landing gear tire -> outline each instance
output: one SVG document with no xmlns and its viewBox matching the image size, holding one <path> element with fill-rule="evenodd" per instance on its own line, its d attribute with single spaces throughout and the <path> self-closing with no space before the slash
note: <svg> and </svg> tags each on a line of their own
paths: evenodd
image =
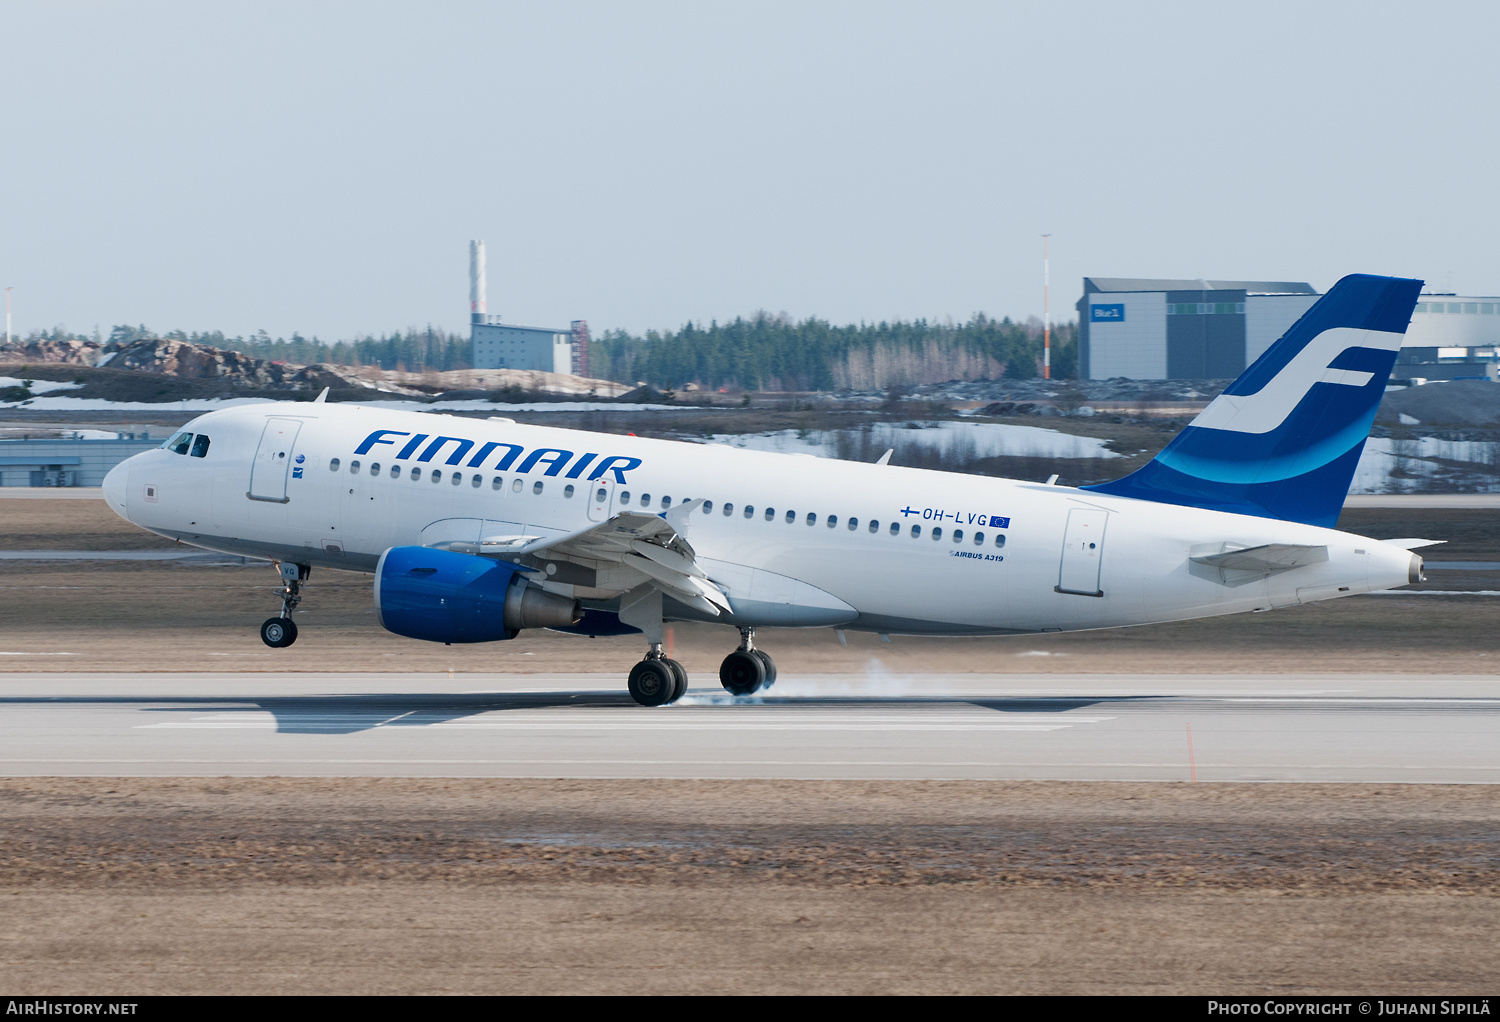
<svg viewBox="0 0 1500 1022">
<path fill-rule="evenodd" d="M 660 706 L 672 702 L 678 695 L 678 673 L 673 671 L 666 660 L 644 660 L 633 666 L 628 679 L 629 693 L 636 702 L 644 706 Z M 685 671 L 682 676 L 685 684 Z"/>
<path fill-rule="evenodd" d="M 765 669 L 765 679 L 760 687 L 762 691 L 769 689 L 774 685 L 777 677 L 777 671 L 774 662 L 770 656 L 760 649 L 753 649 L 748 652 L 763 662 Z"/>
<path fill-rule="evenodd" d="M 753 650 L 736 650 L 729 654 L 721 664 L 719 674 L 721 683 L 725 690 L 736 696 L 743 696 L 755 693 L 767 684 L 767 663 Z"/>
<path fill-rule="evenodd" d="M 689 681 L 686 670 L 679 662 L 669 659 L 664 659 L 660 662 L 667 665 L 674 676 L 675 684 L 673 695 L 669 701 L 674 703 L 683 697 L 687 692 Z"/>
<path fill-rule="evenodd" d="M 266 620 L 262 625 L 260 631 L 262 641 L 268 646 L 275 648 L 283 648 L 292 645 L 296 640 L 298 632 L 297 626 L 291 618 L 275 617 Z"/>
</svg>

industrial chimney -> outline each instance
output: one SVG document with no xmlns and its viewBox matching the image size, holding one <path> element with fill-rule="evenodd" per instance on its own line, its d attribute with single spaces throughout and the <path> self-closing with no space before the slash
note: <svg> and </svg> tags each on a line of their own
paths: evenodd
<svg viewBox="0 0 1500 1022">
<path fill-rule="evenodd" d="M 475 324 L 483 324 L 487 321 L 485 244 L 482 240 L 470 242 L 470 290 L 471 322 Z"/>
</svg>

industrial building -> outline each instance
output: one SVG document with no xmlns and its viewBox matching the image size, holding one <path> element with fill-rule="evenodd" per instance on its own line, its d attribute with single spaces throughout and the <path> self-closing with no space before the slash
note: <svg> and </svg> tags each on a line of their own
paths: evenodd
<svg viewBox="0 0 1500 1022">
<path fill-rule="evenodd" d="M 85 439 L 61 438 L 0 440 L 0 487 L 99 487 L 110 469 L 134 454 L 160 446 L 163 438 L 153 439 L 149 433 L 127 433 L 113 439 Z"/>
<path fill-rule="evenodd" d="M 500 316 L 487 314 L 485 245 L 483 241 L 471 241 L 470 246 L 470 299 L 472 364 L 475 369 L 518 369 L 587 376 L 588 331 L 586 321 L 573 321 L 568 329 L 533 327 L 502 323 Z"/>
<path fill-rule="evenodd" d="M 1084 278 L 1084 292 L 1076 307 L 1079 314 L 1079 375 L 1087 379 L 1232 379 L 1270 347 L 1322 294 L 1302 282 Z M 1500 357 L 1500 299 L 1426 294 L 1418 304 L 1393 373 L 1393 379 L 1442 380 L 1477 377 L 1495 380 Z"/>
</svg>

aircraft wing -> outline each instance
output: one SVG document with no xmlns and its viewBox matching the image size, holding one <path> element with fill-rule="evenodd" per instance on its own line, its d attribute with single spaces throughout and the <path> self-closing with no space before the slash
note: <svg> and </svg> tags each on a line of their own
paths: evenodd
<svg viewBox="0 0 1500 1022">
<path fill-rule="evenodd" d="M 647 582 L 679 601 L 714 616 L 731 609 L 724 592 L 697 566 L 695 552 L 684 536 L 689 515 L 704 502 L 700 499 L 684 503 L 664 514 L 625 510 L 605 521 L 565 535 L 545 537 L 523 536 L 482 537 L 476 548 L 465 550 L 482 556 L 512 558 L 544 555 L 592 565 L 621 565 L 644 577 L 638 581 Z"/>
</svg>

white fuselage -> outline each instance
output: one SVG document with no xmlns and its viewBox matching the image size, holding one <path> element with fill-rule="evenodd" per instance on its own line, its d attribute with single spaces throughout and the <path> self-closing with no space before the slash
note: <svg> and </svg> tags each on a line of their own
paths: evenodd
<svg viewBox="0 0 1500 1022">
<path fill-rule="evenodd" d="M 182 428 L 212 440 L 203 458 L 160 449 L 135 456 L 110 473 L 105 495 L 118 513 L 144 528 L 200 547 L 330 568 L 372 572 L 382 552 L 392 547 L 574 533 L 624 510 L 657 512 L 702 498 L 680 531 L 709 577 L 724 589 L 735 612 L 724 623 L 756 625 L 825 625 L 872 631 L 959 635 L 1082 629 L 1168 621 L 1268 609 L 1406 585 L 1414 558 L 1405 548 L 1314 526 L 1109 496 L 1067 487 L 450 416 L 330 404 L 283 403 L 243 406 L 205 414 Z M 1328 559 L 1245 581 L 1190 561 L 1201 553 L 1267 544 L 1325 546 Z M 543 564 L 547 587 L 602 607 L 622 586 L 606 568 Z M 668 616 L 703 618 L 685 608 Z"/>
</svg>

